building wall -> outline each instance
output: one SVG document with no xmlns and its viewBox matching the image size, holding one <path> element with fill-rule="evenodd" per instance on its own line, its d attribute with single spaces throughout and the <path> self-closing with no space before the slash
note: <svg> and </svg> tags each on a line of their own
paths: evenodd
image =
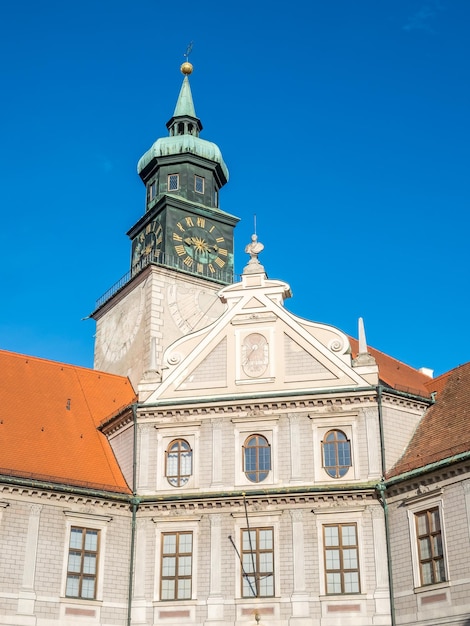
<svg viewBox="0 0 470 626">
<path fill-rule="evenodd" d="M 390 510 L 391 540 L 395 601 L 397 624 L 455 624 L 461 626 L 468 626 L 470 622 L 470 580 L 468 574 L 468 564 L 470 557 L 469 513 L 470 509 L 469 468 L 455 466 L 442 473 L 430 473 L 396 487 L 390 488 L 388 497 Z M 443 579 L 429 582 L 424 581 L 421 574 L 415 516 L 434 509 L 438 509 L 443 546 L 443 564 L 445 571 Z"/>
<path fill-rule="evenodd" d="M 298 498 L 291 496 L 282 503 L 279 498 L 247 498 L 248 520 L 251 528 L 273 526 L 275 538 L 275 598 L 242 598 L 240 564 L 238 556 L 229 538 L 240 548 L 240 530 L 248 527 L 243 498 L 233 498 L 230 503 L 219 501 L 197 506 L 199 513 L 188 513 L 194 508 L 189 504 L 178 504 L 169 512 L 149 504 L 142 507 L 136 554 L 143 555 L 147 575 L 139 577 L 140 583 L 135 590 L 136 597 L 143 599 L 134 614 L 137 619 L 144 619 L 152 608 L 154 623 L 204 623 L 208 621 L 220 623 L 255 623 L 254 616 L 257 612 L 265 623 L 284 624 L 288 623 L 334 625 L 341 619 L 342 624 L 356 624 L 389 623 L 389 606 L 384 562 L 377 562 L 376 548 L 383 554 L 382 537 L 374 535 L 374 520 L 381 520 L 381 507 L 369 498 L 356 499 L 355 507 L 344 506 L 332 497 L 320 504 L 314 497 Z M 321 531 L 323 523 L 357 522 L 360 537 L 361 593 L 342 596 L 326 596 L 323 579 L 323 553 Z M 161 601 L 159 585 L 161 533 L 170 530 L 192 531 L 198 536 L 194 555 L 195 561 L 193 599 L 183 601 Z M 215 507 L 217 512 L 208 512 Z"/>
<path fill-rule="evenodd" d="M 97 322 L 95 345 L 94 368 L 100 370 L 129 377 L 135 389 L 145 380 L 144 374 L 150 370 L 152 363 L 160 371 L 163 364 L 163 352 L 167 347 L 184 334 L 207 325 L 223 313 L 224 307 L 216 295 L 220 288 L 220 284 L 214 283 L 197 276 L 174 271 L 158 266 L 150 265 L 128 283 L 93 315 Z M 153 358 L 150 350 L 154 351 Z"/>
<path fill-rule="evenodd" d="M 371 479 L 380 480 L 380 441 L 375 396 L 328 400 L 310 398 L 288 403 L 268 401 L 258 404 L 212 406 L 140 407 L 138 411 L 138 490 L 144 499 L 139 510 L 136 556 L 135 620 L 146 620 L 151 612 L 155 623 L 252 623 L 256 612 L 269 623 L 280 624 L 292 623 L 331 626 L 338 624 L 388 624 L 390 611 L 386 562 L 382 559 L 386 548 L 383 511 L 370 484 Z M 361 591 L 353 594 L 327 595 L 324 582 L 323 525 L 340 523 L 356 524 L 359 544 Z M 240 563 L 234 544 L 240 551 L 241 531 L 250 528 L 273 527 L 275 539 L 275 598 L 242 598 Z M 162 532 L 192 531 L 195 538 L 193 596 L 192 600 L 170 601 L 160 600 L 160 569 Z M 322 466 L 321 441 L 331 428 L 343 429 L 351 442 L 353 468 L 340 480 L 328 476 Z M 271 445 L 272 468 L 266 479 L 259 483 L 249 482 L 243 470 L 243 444 L 252 433 L 264 435 Z M 165 476 L 165 459 L 168 446 L 179 437 L 188 442 L 193 452 L 193 470 L 187 484 L 178 488 L 172 487 Z"/>
<path fill-rule="evenodd" d="M 260 623 L 281 626 L 361 626 L 390 623 L 385 533 L 383 512 L 374 488 L 381 478 L 379 413 L 374 388 L 365 393 L 313 393 L 309 396 L 232 402 L 201 402 L 137 407 L 137 482 L 140 501 L 136 519 L 134 573 L 130 579 L 131 505 L 127 495 L 119 502 L 112 498 L 80 495 L 49 489 L 6 489 L 0 502 L 0 583 L 0 624 L 51 626 L 58 623 L 73 626 L 90 623 L 120 626 L 126 624 L 129 582 L 133 583 L 132 604 L 133 624 L 230 624 L 237 626 Z M 357 592 L 326 593 L 323 527 L 341 524 L 356 527 L 360 586 Z M 100 530 L 98 589 L 96 600 L 66 598 L 65 585 L 71 526 Z M 255 598 L 243 597 L 240 558 L 242 529 L 273 528 L 274 548 L 274 594 Z M 161 597 L 163 533 L 192 532 L 191 597 L 172 601 Z M 323 467 L 322 442 L 330 429 L 342 430 L 351 444 L 352 467 L 340 478 L 330 478 Z M 243 447 L 248 436 L 255 434 L 267 437 L 273 462 L 266 478 L 257 484 L 247 479 L 243 464 Z M 128 480 L 132 476 L 134 426 L 127 413 L 104 427 Z M 187 484 L 175 489 L 166 478 L 165 461 L 169 443 L 180 438 L 188 442 L 193 452 L 193 464 Z M 418 410 L 387 405 L 383 416 L 397 428 Z M 403 591 L 408 583 L 403 573 L 403 588 L 399 590 L 399 615 L 412 613 L 411 600 Z M 456 548 L 449 548 L 450 572 L 460 563 L 459 581 L 464 579 L 465 563 Z M 461 581 L 455 588 L 456 598 L 465 603 L 466 585 Z M 405 558 L 396 546 L 397 556 Z"/>
<path fill-rule="evenodd" d="M 0 499 L 0 615 L 0 624 L 62 624 L 69 625 L 79 623 L 124 624 L 126 616 L 129 572 L 130 538 L 130 519 L 129 506 L 98 499 L 75 496 L 71 493 L 54 493 L 52 489 L 5 488 Z M 98 591 L 96 600 L 80 600 L 65 597 L 65 585 L 70 532 L 71 526 L 100 530 L 100 541 L 98 559 Z"/>
<path fill-rule="evenodd" d="M 367 426 L 370 397 L 337 402 L 334 410 L 320 401 L 306 409 L 304 399 L 301 403 L 233 406 L 220 406 L 218 411 L 209 411 L 206 407 L 140 408 L 138 416 L 138 477 L 141 502 L 137 512 L 132 606 L 133 624 L 256 624 L 255 613 L 259 616 L 261 625 L 336 626 L 340 623 L 354 625 L 390 624 L 383 513 L 370 482 L 369 454 L 365 448 L 375 430 Z M 90 623 L 120 626 L 126 624 L 130 563 L 131 507 L 129 502 L 56 491 L 47 489 L 7 489 L 1 498 L 0 545 L 0 624 L 51 626 L 58 623 L 68 626 Z M 360 593 L 326 594 L 323 537 L 323 525 L 343 523 L 357 527 L 360 580 Z M 242 598 L 242 577 L 239 556 L 242 529 L 272 528 L 274 533 L 274 597 Z M 100 541 L 97 600 L 67 599 L 64 588 L 71 526 L 100 530 Z M 183 600 L 161 600 L 162 533 L 192 532 L 194 539 L 191 598 Z M 338 425 L 352 436 L 354 472 L 341 480 L 326 479 L 321 464 L 321 439 L 325 431 Z M 273 466 L 266 482 L 250 483 L 243 472 L 242 447 L 248 434 L 263 432 L 273 447 Z M 175 437 L 186 437 L 194 451 L 194 474 L 185 488 L 172 488 L 165 476 L 164 461 L 167 444 Z M 113 434 L 112 443 L 129 466 L 133 436 L 126 416 L 121 436 Z"/>
<path fill-rule="evenodd" d="M 244 489 L 256 487 L 243 473 L 243 445 L 249 435 L 258 434 L 265 436 L 271 447 L 272 469 L 260 487 L 279 488 L 294 485 L 312 486 L 316 484 L 336 486 L 379 480 L 381 476 L 380 457 L 380 439 L 376 403 L 371 397 L 358 401 L 358 407 L 334 410 L 329 407 L 313 407 L 309 410 L 293 407 L 289 410 L 276 408 L 276 404 L 266 402 L 262 410 L 252 407 L 236 407 L 226 406 L 207 411 L 198 408 L 176 409 L 172 418 L 172 410 L 145 408 L 139 409 L 138 442 L 138 492 L 145 494 L 175 494 L 175 490 L 165 478 L 165 457 L 169 444 L 180 437 L 188 442 L 193 452 L 193 472 L 186 486 L 178 488 L 178 493 L 190 494 L 198 491 Z M 322 440 L 331 429 L 338 429 L 345 433 L 351 445 L 352 465 L 342 479 L 331 478 L 322 467 Z M 122 443 L 116 435 L 110 440 L 119 459 L 123 457 Z"/>
<path fill-rule="evenodd" d="M 416 428 L 428 405 L 413 399 L 402 398 L 397 396 L 384 394 L 383 399 L 383 415 L 386 467 L 388 471 L 398 460 L 404 452 Z"/>
<path fill-rule="evenodd" d="M 129 420 L 127 426 L 109 436 L 110 442 L 117 460 L 129 487 L 133 488 L 133 472 L 134 450 L 134 434 L 133 423 Z"/>
</svg>

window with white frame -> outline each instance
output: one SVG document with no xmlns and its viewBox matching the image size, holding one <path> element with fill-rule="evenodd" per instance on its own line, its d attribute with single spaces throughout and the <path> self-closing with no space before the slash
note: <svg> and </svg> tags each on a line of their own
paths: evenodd
<svg viewBox="0 0 470 626">
<path fill-rule="evenodd" d="M 440 488 L 430 493 L 421 493 L 411 498 L 406 502 L 408 517 L 411 553 L 413 568 L 413 581 L 415 589 L 423 588 L 430 585 L 446 583 L 448 579 L 448 571 L 446 550 L 445 527 Z"/>
<path fill-rule="evenodd" d="M 241 529 L 241 578 L 242 597 L 246 598 L 255 597 L 274 597 L 274 530 L 271 526 L 264 528 Z"/>
<path fill-rule="evenodd" d="M 112 520 L 112 516 L 93 513 L 86 513 L 69 510 L 64 510 L 65 520 L 65 529 L 61 595 L 66 598 L 78 598 L 83 600 L 98 601 L 103 599 L 104 571 L 108 526 Z"/>
<path fill-rule="evenodd" d="M 197 175 L 195 175 L 194 180 L 194 186 L 195 192 L 200 194 L 204 194 L 205 188 L 205 181 L 204 177 Z"/>
<path fill-rule="evenodd" d="M 152 457 L 151 448 L 148 449 L 150 463 L 155 463 L 156 472 L 155 477 L 156 481 L 154 489 L 160 490 L 177 489 L 188 489 L 197 487 L 199 483 L 199 469 L 198 446 L 200 422 L 195 422 L 184 426 L 171 424 L 172 425 L 163 424 L 156 427 L 156 442 L 148 445 L 156 445 L 156 454 Z"/>
<path fill-rule="evenodd" d="M 260 417 L 256 421 L 251 418 L 231 418 L 234 425 L 233 437 L 235 466 L 235 477 L 236 485 L 246 486 L 261 482 L 267 485 L 275 484 L 278 479 L 278 464 L 277 460 L 278 450 L 278 416 L 271 416 L 265 420 Z"/>
<path fill-rule="evenodd" d="M 360 593 L 359 559 L 357 527 L 355 523 L 345 523 L 341 524 L 325 524 L 323 527 L 323 539 L 325 574 L 325 588 L 327 594 L 345 594 Z"/>
<path fill-rule="evenodd" d="M 422 586 L 433 584 L 446 581 L 446 577 L 443 542 L 439 507 L 437 506 L 414 513 L 420 580 Z"/>
<path fill-rule="evenodd" d="M 183 439 L 176 439 L 170 443 L 166 451 L 166 469 L 165 473 L 168 481 L 173 487 L 180 487 L 187 484 L 192 474 L 192 451 L 188 442 Z"/>
<path fill-rule="evenodd" d="M 72 526 L 70 530 L 67 566 L 67 571 L 65 595 L 71 598 L 78 598 L 95 600 L 96 596 L 99 549 L 100 530 Z"/>
<path fill-rule="evenodd" d="M 348 471 L 351 466 L 351 445 L 345 433 L 338 429 L 334 429 L 327 432 L 322 442 L 322 456 L 323 466 L 328 475 L 334 478 L 342 478 Z"/>
<path fill-rule="evenodd" d="M 167 186 L 168 184 L 168 191 L 175 191 L 179 189 L 179 174 L 169 174 L 168 177 Z"/>
<path fill-rule="evenodd" d="M 193 532 L 164 532 L 161 536 L 162 543 L 161 554 L 161 567 L 160 600 L 183 600 L 190 599 L 192 594 L 192 572 L 193 550 Z"/>
<path fill-rule="evenodd" d="M 357 414 L 352 412 L 341 416 L 332 415 L 312 417 L 312 456 L 314 480 L 331 482 L 346 479 L 355 480 L 359 477 L 357 463 L 359 457 L 357 449 L 358 445 L 357 428 Z"/>
<path fill-rule="evenodd" d="M 267 439 L 263 435 L 255 434 L 249 436 L 246 440 L 243 447 L 244 463 L 244 471 L 247 478 L 252 482 L 258 483 L 266 479 L 271 469 L 271 448 Z"/>
</svg>

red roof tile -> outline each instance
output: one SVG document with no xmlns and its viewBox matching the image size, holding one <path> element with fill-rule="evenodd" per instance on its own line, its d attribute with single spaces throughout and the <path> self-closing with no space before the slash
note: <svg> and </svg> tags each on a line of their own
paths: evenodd
<svg viewBox="0 0 470 626">
<path fill-rule="evenodd" d="M 470 431 L 468 427 L 470 420 L 470 362 L 458 367 L 428 383 L 429 390 L 437 392 L 436 403 L 430 407 L 421 420 L 403 456 L 389 473 L 388 478 L 447 458 L 470 450 Z"/>
<path fill-rule="evenodd" d="M 107 438 L 96 428 L 102 420 L 136 400 L 135 393 L 129 380 L 123 377 L 70 365 L 4 351 L 0 351 L 1 384 L 0 389 L 0 473 L 104 490 L 130 492 Z"/>
<path fill-rule="evenodd" d="M 379 369 L 379 379 L 386 385 L 392 388 L 409 393 L 426 397 L 430 397 L 431 391 L 427 386 L 433 379 L 419 371 L 372 347 L 368 347 L 368 351 L 375 359 Z M 349 336 L 353 357 L 357 357 L 358 347 L 358 341 Z"/>
</svg>

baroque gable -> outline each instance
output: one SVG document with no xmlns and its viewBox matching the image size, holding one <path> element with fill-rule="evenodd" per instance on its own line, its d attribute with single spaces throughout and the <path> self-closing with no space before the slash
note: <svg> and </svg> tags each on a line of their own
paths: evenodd
<svg viewBox="0 0 470 626">
<path fill-rule="evenodd" d="M 307 321 L 294 315 L 285 309 L 284 300 L 291 295 L 289 286 L 285 282 L 267 279 L 264 274 L 243 275 L 241 282 L 223 288 L 219 293 L 220 301 L 227 305 L 225 313 L 209 326 L 177 340 L 166 350 L 160 380 L 141 386 L 140 401 L 151 403 L 165 399 L 185 399 L 204 389 L 210 390 L 211 397 L 232 397 L 259 394 L 281 395 L 285 392 L 305 390 L 330 390 L 334 388 L 349 389 L 377 384 L 377 368 L 375 364 L 359 367 L 354 367 L 348 336 L 332 326 Z"/>
</svg>

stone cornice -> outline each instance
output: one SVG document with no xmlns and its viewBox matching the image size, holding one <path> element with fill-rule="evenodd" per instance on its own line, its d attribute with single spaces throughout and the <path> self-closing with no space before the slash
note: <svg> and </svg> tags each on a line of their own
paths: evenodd
<svg viewBox="0 0 470 626">
<path fill-rule="evenodd" d="M 220 493 L 202 498 L 195 494 L 184 499 L 178 499 L 170 496 L 154 498 L 147 496 L 141 501 L 139 509 L 141 513 L 156 511 L 160 514 L 175 515 L 175 516 L 204 511 L 208 513 L 215 512 L 228 512 L 233 513 L 244 512 L 246 502 L 249 514 L 255 514 L 260 510 L 266 511 L 271 507 L 273 513 L 283 509 L 288 510 L 293 506 L 316 508 L 314 512 L 319 512 L 323 507 L 327 510 L 336 509 L 343 509 L 349 506 L 364 506 L 378 501 L 374 487 L 367 488 L 361 487 L 356 489 L 337 491 L 330 491 L 320 488 L 316 491 L 306 489 L 297 493 L 268 493 L 259 495 Z"/>
<path fill-rule="evenodd" d="M 137 496 L 138 515 L 149 513 L 167 516 L 178 516 L 191 514 L 219 512 L 244 512 L 246 503 L 249 513 L 254 514 L 258 511 L 272 509 L 273 513 L 280 510 L 288 510 L 293 506 L 302 508 L 315 509 L 315 513 L 333 509 L 338 511 L 351 507 L 364 506 L 377 502 L 374 483 L 360 485 L 324 486 L 271 489 L 258 492 L 227 491 L 210 493 L 164 494 Z M 114 499 L 78 493 L 57 492 L 52 489 L 2 484 L 0 488 L 0 496 L 5 507 L 10 499 L 17 501 L 23 498 L 32 499 L 35 503 L 49 501 L 52 506 L 77 506 L 76 514 L 88 514 L 92 509 L 96 515 L 98 510 L 102 511 L 101 515 L 112 514 L 130 514 L 131 498 L 130 494 L 114 494 Z"/>
<path fill-rule="evenodd" d="M 392 393 L 388 394 L 386 389 L 384 391 L 382 397 L 383 404 L 391 405 L 395 407 L 400 407 L 400 409 L 407 409 L 415 411 L 422 411 L 429 406 L 430 402 L 425 399 L 421 401 L 417 399 L 413 398 L 409 398 L 399 395 L 395 395 Z"/>
<path fill-rule="evenodd" d="M 97 507 L 116 510 L 129 511 L 129 504 L 130 496 L 127 494 L 113 494 L 112 498 L 110 493 L 108 499 L 105 495 L 98 497 L 94 495 L 83 493 L 75 493 L 64 491 L 55 491 L 53 485 L 49 488 L 45 488 L 33 485 L 29 486 L 23 486 L 11 484 L 0 484 L 0 496 L 8 502 L 8 496 L 16 500 L 20 498 L 30 498 L 43 501 L 48 500 L 53 505 L 58 504 L 62 506 L 66 504 L 70 505 L 74 504 L 89 507 Z"/>
<path fill-rule="evenodd" d="M 135 404 L 138 422 L 157 420 L 163 423 L 168 422 L 180 423 L 186 421 L 237 415 L 239 417 L 265 417 L 271 414 L 287 413 L 292 414 L 311 411 L 312 415 L 337 412 L 343 415 L 345 411 L 357 411 L 367 406 L 375 407 L 377 400 L 376 387 L 346 390 L 342 389 L 323 390 L 309 394 L 301 393 L 297 396 L 287 396 L 281 392 L 269 398 L 244 400 L 237 397 L 222 400 L 215 398 L 213 402 L 203 398 L 195 402 L 182 398 L 179 403 L 172 401 L 163 401 L 158 405 Z M 429 404 L 426 400 L 385 389 L 382 394 L 382 402 L 387 405 L 414 412 L 422 412 Z M 129 425 L 133 422 L 132 410 L 128 406 L 122 413 L 115 415 L 100 425 L 100 429 L 107 437 Z"/>
<path fill-rule="evenodd" d="M 423 468 L 415 474 L 416 476 L 403 477 L 402 481 L 396 483 L 387 487 L 386 494 L 388 498 L 396 498 L 402 496 L 409 497 L 411 492 L 417 493 L 424 493 L 458 482 L 465 480 L 470 476 L 470 460 L 464 462 L 460 462 L 450 463 L 442 467 L 436 467 L 432 468 L 427 471 Z M 397 480 L 398 477 L 393 480 Z"/>
<path fill-rule="evenodd" d="M 178 405 L 163 403 L 159 406 L 142 404 L 136 405 L 138 422 L 156 420 L 163 423 L 168 422 L 180 423 L 190 420 L 196 420 L 228 416 L 233 416 L 250 418 L 263 417 L 281 413 L 298 413 L 308 411 L 314 411 L 319 413 L 337 411 L 342 414 L 345 410 L 350 411 L 356 411 L 365 406 L 375 405 L 376 401 L 375 389 L 371 388 L 370 393 L 360 393 L 352 391 L 350 393 L 338 392 L 334 397 L 329 393 L 315 395 L 286 398 L 279 394 L 279 398 L 261 400 L 237 401 L 238 399 L 211 402 L 203 401 L 191 404 L 182 399 Z M 100 430 L 108 436 L 129 425 L 133 418 L 131 411 L 126 410 L 123 414 L 114 416 L 100 426 Z M 397 398 L 398 403 L 405 400 Z"/>
</svg>

